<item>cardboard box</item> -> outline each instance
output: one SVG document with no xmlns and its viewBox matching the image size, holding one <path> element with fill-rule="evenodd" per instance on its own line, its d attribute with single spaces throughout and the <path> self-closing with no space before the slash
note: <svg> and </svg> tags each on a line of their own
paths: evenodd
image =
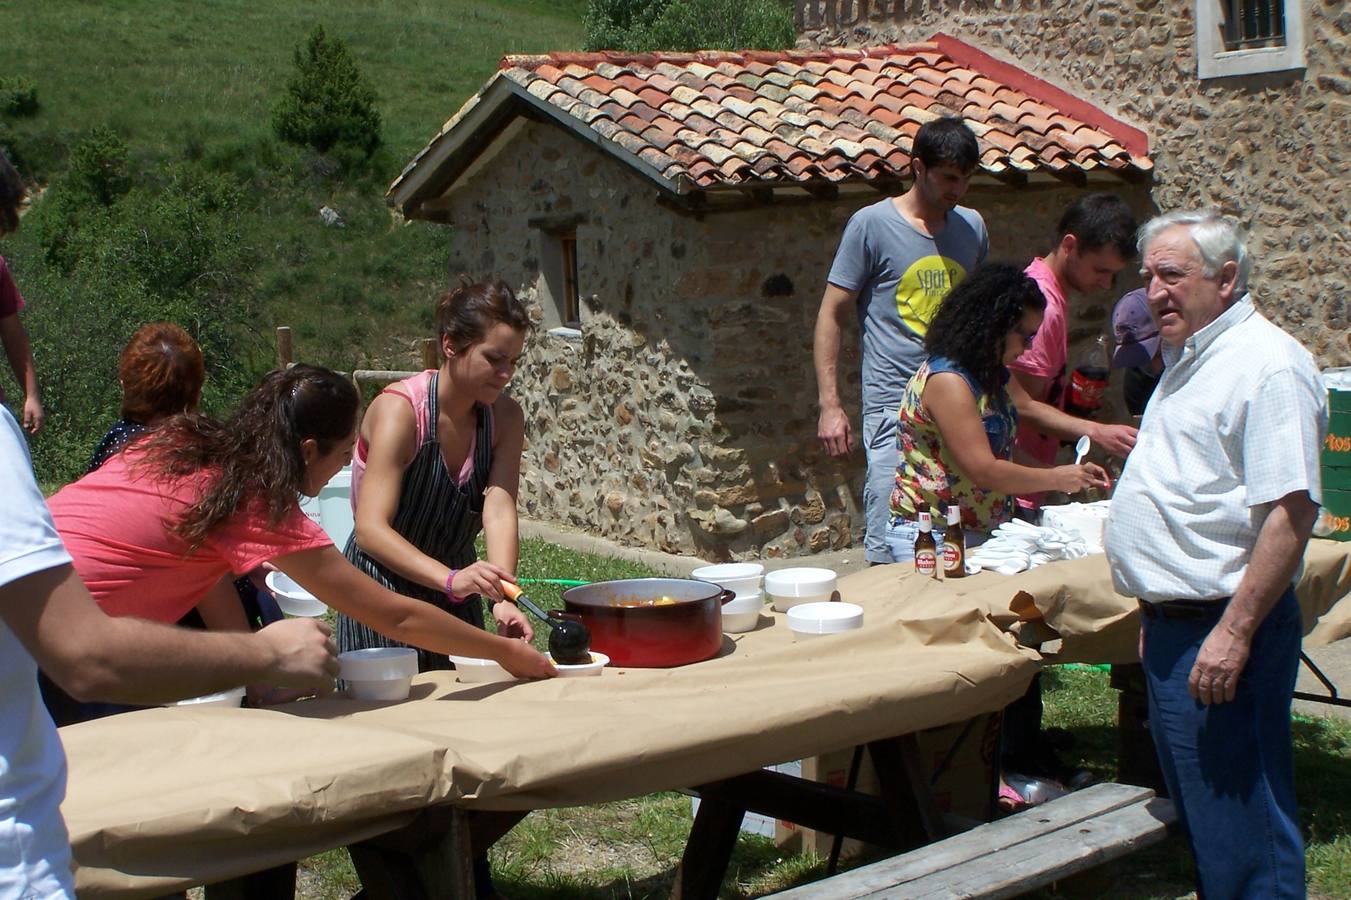
<svg viewBox="0 0 1351 900">
<path fill-rule="evenodd" d="M 993 818 L 997 792 L 1001 712 L 980 715 L 972 720 L 920 732 L 916 735 L 920 750 L 921 762 L 929 776 L 936 803 L 940 811 L 984 822 Z M 834 839 L 833 835 L 780 820 L 775 831 L 776 843 L 785 850 L 829 857 Z M 840 787 L 846 786 L 853 747 L 802 760 L 802 777 Z M 880 794 L 875 772 L 869 756 L 865 751 L 855 790 L 874 795 Z M 841 857 L 846 858 L 860 853 L 867 845 L 847 838 L 842 844 Z"/>
</svg>

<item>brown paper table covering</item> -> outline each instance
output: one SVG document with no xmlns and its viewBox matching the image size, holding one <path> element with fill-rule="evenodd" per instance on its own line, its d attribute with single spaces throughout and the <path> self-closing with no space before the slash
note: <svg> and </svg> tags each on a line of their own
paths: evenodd
<svg viewBox="0 0 1351 900">
<path fill-rule="evenodd" d="M 854 589 L 847 596 L 866 608 L 863 630 L 795 643 L 783 615 L 765 615 L 755 632 L 728 636 L 720 658 L 669 670 L 606 669 L 600 677 L 484 685 L 459 684 L 452 672 L 418 676 L 409 702 L 378 705 L 337 698 L 301 703 L 277 710 L 159 708 L 61 729 L 71 768 L 65 813 L 78 865 L 76 879 L 82 896 L 151 896 L 192 884 L 225 879 L 359 840 L 406 823 L 414 810 L 444 801 L 482 809 L 517 810 L 595 803 L 708 782 L 773 764 L 964 719 L 1005 705 L 1024 691 L 1038 663 L 973 607 L 906 611 L 903 597 Z"/>
<path fill-rule="evenodd" d="M 937 609 L 968 607 L 982 611 L 1001 627 L 1010 628 L 1018 621 L 1009 604 L 1019 590 L 1029 593 L 1049 626 L 1062 638 L 1059 648 L 1047 661 L 1097 663 L 1138 663 L 1138 602 L 1114 592 L 1106 557 L 1100 554 L 1076 560 L 1059 561 L 1010 576 L 985 571 L 962 579 L 940 582 L 915 576 L 911 566 L 877 566 L 840 579 L 840 591 L 848 600 L 855 592 L 889 597 L 914 615 L 926 615 Z M 1351 543 L 1318 539 L 1309 542 L 1296 591 L 1304 617 L 1306 646 L 1320 646 L 1351 636 L 1351 602 L 1338 603 L 1351 592 Z"/>
</svg>

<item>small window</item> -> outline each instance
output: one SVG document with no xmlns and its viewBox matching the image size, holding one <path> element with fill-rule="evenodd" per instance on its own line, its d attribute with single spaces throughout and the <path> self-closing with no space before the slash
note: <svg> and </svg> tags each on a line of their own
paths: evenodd
<svg viewBox="0 0 1351 900">
<path fill-rule="evenodd" d="M 1304 69 L 1306 65 L 1302 0 L 1196 0 L 1196 44 L 1199 78 L 1205 79 Z"/>
<path fill-rule="evenodd" d="M 1230 51 L 1261 47 L 1279 47 L 1285 44 L 1285 17 L 1283 0 L 1228 0 L 1225 21 L 1225 48 Z"/>
<path fill-rule="evenodd" d="M 560 316 L 565 327 L 580 328 L 581 321 L 576 244 L 576 231 L 569 231 L 557 235 L 561 268 L 562 296 L 560 306 Z"/>
</svg>

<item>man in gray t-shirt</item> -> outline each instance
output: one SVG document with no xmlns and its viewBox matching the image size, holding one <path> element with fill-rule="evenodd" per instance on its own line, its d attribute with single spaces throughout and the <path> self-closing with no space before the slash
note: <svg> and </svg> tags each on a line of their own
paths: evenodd
<svg viewBox="0 0 1351 900">
<path fill-rule="evenodd" d="M 989 237 L 978 212 L 958 205 L 980 156 L 976 137 L 960 119 L 948 117 L 925 124 L 916 136 L 912 152 L 913 186 L 900 197 L 886 199 L 860 210 L 849 220 L 830 271 L 815 328 L 814 355 L 820 410 L 817 433 L 826 452 L 835 457 L 849 454 L 852 428 L 840 402 L 837 373 L 840 340 L 851 306 L 856 311 L 862 335 L 863 442 L 867 459 L 864 505 L 866 521 L 865 556 L 873 564 L 893 561 L 885 543 L 889 498 L 897 464 L 896 415 L 904 388 L 924 357 L 923 337 L 942 297 L 986 258 Z"/>
</svg>

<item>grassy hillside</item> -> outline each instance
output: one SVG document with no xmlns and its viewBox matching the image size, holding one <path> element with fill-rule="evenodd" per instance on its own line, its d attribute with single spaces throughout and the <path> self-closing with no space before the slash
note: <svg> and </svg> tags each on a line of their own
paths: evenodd
<svg viewBox="0 0 1351 900">
<path fill-rule="evenodd" d="M 413 0 L 331 0 L 325 4 L 257 3 L 250 0 L 120 0 L 114 3 L 61 0 L 0 0 L 0 21 L 5 21 L 5 51 L 0 56 L 0 77 L 24 76 L 36 82 L 41 108 L 34 118 L 0 118 L 0 136 L 24 174 L 59 192 L 74 147 L 94 126 L 108 126 L 126 143 L 131 181 L 151 197 L 184 168 L 223 178 L 239 190 L 225 226 L 238 243 L 229 289 L 244 321 L 229 360 L 214 360 L 216 372 L 240 372 L 231 382 L 251 380 L 271 359 L 273 326 L 293 326 L 298 358 L 344 368 L 412 363 L 414 342 L 428 331 L 432 299 L 444 284 L 451 230 L 417 223 L 393 229 L 382 193 L 412 155 L 495 69 L 501 55 L 580 47 L 585 0 L 454 0 L 438 3 Z M 269 114 L 293 69 L 293 50 L 317 24 L 346 42 L 379 99 L 385 143 L 361 172 L 335 172 L 332 161 L 273 138 Z M 41 445 L 88 440 L 73 418 L 98 431 L 115 410 L 115 379 L 110 360 L 137 322 L 115 319 L 96 329 L 112 354 L 98 353 L 89 410 L 71 402 L 33 446 L 44 480 L 70 477 L 69 464 L 52 462 Z M 0 243 L 31 306 L 50 341 L 53 315 L 64 321 L 92 305 L 90 299 L 60 311 L 71 273 L 53 271 L 39 244 L 39 227 L 26 228 Z M 338 210 L 347 222 L 343 229 L 323 226 L 317 211 L 325 204 Z M 48 384 L 70 373 L 53 371 L 38 354 L 39 374 Z M 0 379 L 12 399 L 14 391 L 7 370 Z M 41 222 L 43 198 L 27 221 Z M 56 353 L 61 368 L 77 364 Z M 174 305 L 149 304 L 155 314 Z"/>
</svg>

